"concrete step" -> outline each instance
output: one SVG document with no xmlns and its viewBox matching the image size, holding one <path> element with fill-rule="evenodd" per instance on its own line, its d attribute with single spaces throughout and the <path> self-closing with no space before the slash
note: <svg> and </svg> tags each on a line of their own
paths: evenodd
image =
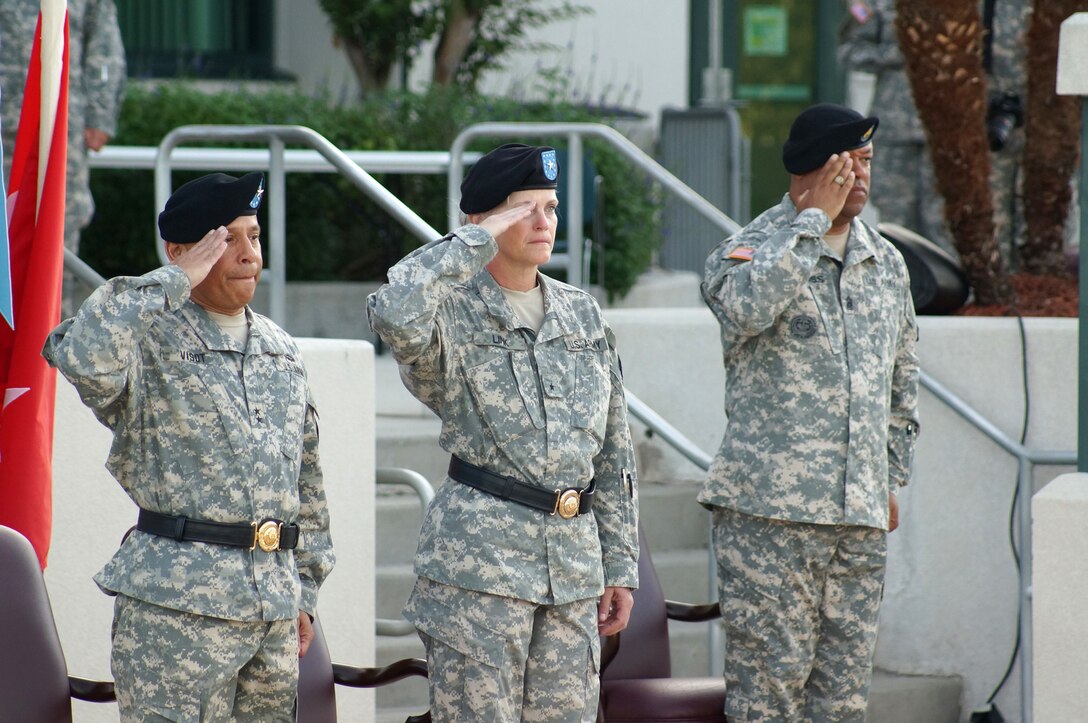
<svg viewBox="0 0 1088 723">
<path fill-rule="evenodd" d="M 659 551 L 709 548 L 709 533 L 710 513 L 695 501 L 701 485 L 690 482 L 670 483 L 640 480 L 639 489 L 639 506 L 640 520 L 646 535 L 656 563 Z"/>
<path fill-rule="evenodd" d="M 375 723 L 405 723 L 409 716 L 415 716 L 421 714 L 427 708 L 425 707 L 412 707 L 378 710 L 374 719 Z"/>
<path fill-rule="evenodd" d="M 389 710 L 414 709 L 417 714 L 428 707 L 428 695 L 426 681 L 421 678 L 410 678 L 376 689 L 376 709 L 380 712 Z M 377 665 L 386 665 L 405 658 L 426 658 L 425 650 L 417 635 L 413 634 L 408 636 L 382 636 L 376 639 L 375 658 Z"/>
<path fill-rule="evenodd" d="M 666 598 L 682 602 L 701 604 L 716 600 L 716 593 L 711 595 L 709 584 L 708 555 L 706 549 L 691 549 L 687 550 L 670 550 L 662 552 L 653 551 L 654 568 Z"/>
<path fill-rule="evenodd" d="M 423 512 L 421 500 L 410 490 L 404 487 L 398 486 L 379 487 L 376 502 L 376 537 L 377 543 L 375 553 L 376 564 L 380 569 L 381 565 L 410 563 L 414 555 L 422 521 Z"/>
<path fill-rule="evenodd" d="M 433 413 L 410 393 L 402 382 L 396 360 L 388 353 L 376 353 L 375 358 L 375 411 L 378 416 L 425 417 L 434 417 Z"/>
<path fill-rule="evenodd" d="M 866 723 L 958 723 L 963 680 L 953 676 L 924 676 L 906 675 L 878 669 L 874 673 L 866 719 Z"/>
<path fill-rule="evenodd" d="M 376 570 L 375 588 L 376 600 L 376 614 L 382 618 L 395 618 L 400 617 L 402 609 L 410 594 L 416 580 L 411 563 L 403 564 L 388 564 L 379 566 Z"/>
<path fill-rule="evenodd" d="M 410 469 L 420 473 L 435 486 L 444 478 L 449 461 L 449 455 L 442 450 L 438 443 L 442 423 L 436 417 L 379 415 L 376 419 L 375 436 L 376 463 L 378 467 L 398 467 Z"/>
</svg>

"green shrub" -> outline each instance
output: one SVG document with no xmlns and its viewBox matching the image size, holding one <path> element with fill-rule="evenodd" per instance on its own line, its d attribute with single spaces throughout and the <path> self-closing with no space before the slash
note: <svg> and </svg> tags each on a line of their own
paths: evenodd
<svg viewBox="0 0 1088 723">
<path fill-rule="evenodd" d="M 470 95 L 458 90 L 435 90 L 425 94 L 394 92 L 371 94 L 356 104 L 338 105 L 298 93 L 281 91 L 205 93 L 185 84 L 166 84 L 153 88 L 129 87 L 114 145 L 156 145 L 174 127 L 191 124 L 290 124 L 310 127 L 341 148 L 368 150 L 445 150 L 464 127 L 482 121 L 601 121 L 601 113 L 572 104 L 530 104 L 514 100 Z M 389 266 L 418 245 L 418 240 L 345 180 L 334 174 L 286 174 L 287 216 L 287 275 L 289 280 L 382 280 Z M 649 263 L 660 239 L 657 189 L 613 149 L 590 140 L 585 148 L 605 181 L 603 285 L 611 298 L 622 297 Z M 153 172 L 95 169 L 91 183 L 97 207 L 95 219 L 82 235 L 81 256 L 102 275 L 139 274 L 159 265 L 155 251 Z M 437 230 L 446 229 L 446 175 L 375 175 L 387 188 Z M 471 147 L 482 152 L 509 139 L 482 139 Z M 200 174 L 175 172 L 172 179 L 175 186 Z M 565 146 L 564 139 L 529 139 L 525 142 Z"/>
</svg>

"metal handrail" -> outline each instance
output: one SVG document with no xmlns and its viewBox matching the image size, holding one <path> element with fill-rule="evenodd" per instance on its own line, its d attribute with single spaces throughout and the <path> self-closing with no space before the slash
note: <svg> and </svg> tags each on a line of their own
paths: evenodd
<svg viewBox="0 0 1088 723">
<path fill-rule="evenodd" d="M 71 249 L 65 248 L 64 255 L 64 267 L 73 274 L 81 281 L 94 289 L 106 283 L 106 279 L 84 261 L 74 252 Z"/>
<path fill-rule="evenodd" d="M 314 130 L 302 126 L 280 125 L 257 126 L 235 125 L 188 125 L 176 128 L 168 133 L 159 144 L 155 162 L 155 215 L 163 208 L 171 192 L 171 173 L 174 149 L 184 141 L 199 140 L 252 141 L 267 142 L 269 147 L 268 171 L 269 221 L 268 245 L 270 256 L 268 265 L 270 317 L 283 326 L 286 317 L 285 186 L 285 143 L 290 142 L 307 146 L 318 153 L 340 173 L 420 240 L 428 243 L 441 235 L 342 151 Z M 155 249 L 161 262 L 168 263 L 161 239 Z"/>
<path fill-rule="evenodd" d="M 376 483 L 390 485 L 397 484 L 407 486 L 413 490 L 419 498 L 421 506 L 424 512 L 435 495 L 433 487 L 422 474 L 406 468 L 376 468 Z M 415 634 L 416 630 L 415 626 L 403 618 L 391 619 L 378 618 L 375 623 L 376 634 L 388 636 L 403 636 Z"/>
<path fill-rule="evenodd" d="M 724 231 L 727 236 L 740 230 L 740 225 L 663 167 L 613 127 L 598 123 L 488 122 L 469 126 L 459 133 L 451 145 L 448 175 L 447 213 L 449 228 L 457 227 L 459 216 L 458 189 L 463 178 L 465 148 L 472 139 L 483 137 L 541 137 L 566 135 L 568 140 L 568 168 L 563 172 L 568 176 L 567 210 L 570 220 L 567 225 L 569 232 L 567 263 L 567 283 L 578 286 L 584 285 L 582 276 L 584 247 L 583 228 L 583 138 L 594 138 L 606 142 L 636 166 Z"/>
<path fill-rule="evenodd" d="M 270 162 L 270 156 L 267 148 L 178 147 L 173 150 L 170 163 L 174 170 L 211 171 L 230 169 L 237 171 L 268 170 Z M 436 175 L 446 174 L 449 166 L 449 151 L 385 151 L 341 149 L 348 158 L 369 173 Z M 88 154 L 88 166 L 93 169 L 126 170 L 154 170 L 158 150 L 157 146 L 132 146 L 111 144 Z M 287 149 L 284 153 L 285 172 L 326 173 L 337 172 L 337 168 L 316 151 L 308 149 Z M 475 162 L 481 154 L 468 152 L 465 159 Z"/>
</svg>

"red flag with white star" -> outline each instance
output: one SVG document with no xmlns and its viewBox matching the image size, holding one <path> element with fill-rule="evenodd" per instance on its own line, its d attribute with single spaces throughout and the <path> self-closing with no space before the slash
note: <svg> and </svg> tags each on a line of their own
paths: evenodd
<svg viewBox="0 0 1088 723">
<path fill-rule="evenodd" d="M 68 26 L 65 0 L 42 0 L 38 29 L 34 41 L 12 164 L 7 199 L 7 217 L 12 307 L 11 318 L 0 319 L 0 388 L 4 389 L 0 417 L 0 523 L 19 531 L 33 543 L 43 569 L 47 559 L 52 527 L 52 456 L 56 374 L 40 355 L 47 335 L 59 321 L 64 246 L 63 242 L 67 145 L 68 53 Z"/>
</svg>

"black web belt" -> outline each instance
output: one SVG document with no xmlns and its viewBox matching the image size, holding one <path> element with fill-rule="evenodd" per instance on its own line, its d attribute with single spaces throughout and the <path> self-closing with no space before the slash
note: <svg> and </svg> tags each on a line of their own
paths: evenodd
<svg viewBox="0 0 1088 723">
<path fill-rule="evenodd" d="M 511 501 L 567 519 L 590 512 L 595 492 L 595 480 L 591 480 L 585 489 L 570 488 L 550 491 L 520 481 L 515 478 L 498 474 L 466 462 L 455 455 L 451 455 L 448 473 L 451 479 L 504 500 Z"/>
<path fill-rule="evenodd" d="M 189 519 L 183 516 L 166 515 L 141 508 L 136 529 L 146 533 L 182 541 L 200 542 L 253 549 L 258 547 L 266 552 L 295 549 L 298 545 L 300 533 L 298 524 L 286 524 L 279 520 L 271 519 L 250 523 L 224 523 Z"/>
</svg>

